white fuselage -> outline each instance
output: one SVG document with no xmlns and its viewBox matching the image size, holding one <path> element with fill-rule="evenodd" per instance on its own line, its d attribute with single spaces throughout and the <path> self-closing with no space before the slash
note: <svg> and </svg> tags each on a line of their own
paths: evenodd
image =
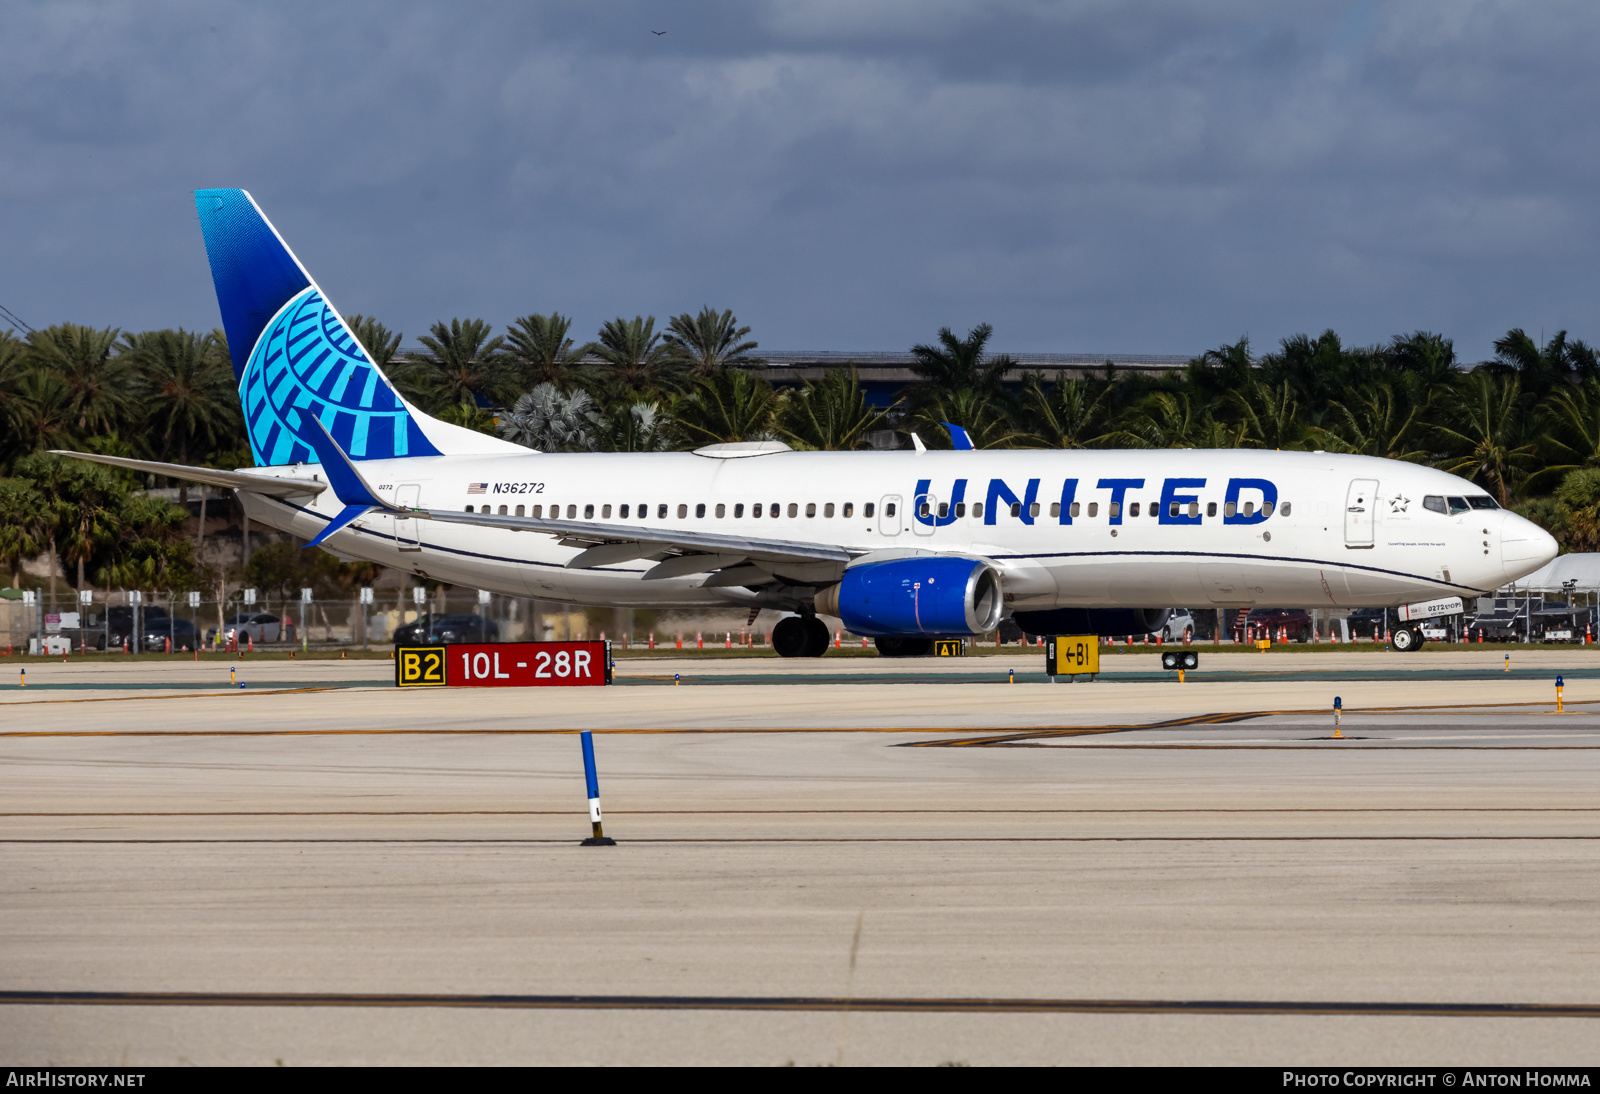
<svg viewBox="0 0 1600 1094">
<path fill-rule="evenodd" d="M 549 516 L 663 530 L 680 529 L 839 546 L 870 559 L 920 551 L 988 558 L 1001 574 L 1007 608 L 1219 606 L 1390 606 L 1444 596 L 1488 593 L 1538 568 L 1557 553 L 1553 539 L 1529 522 L 1497 507 L 1438 512 L 1424 506 L 1425 497 L 1483 499 L 1485 491 L 1448 473 L 1408 463 L 1350 455 L 1239 450 L 987 450 L 907 452 L 774 452 L 737 458 L 694 454 L 502 454 L 364 461 L 360 470 L 384 500 L 411 508 Z M 648 559 L 588 569 L 566 568 L 580 547 L 562 545 L 555 535 L 395 517 L 374 511 L 327 540 L 329 550 L 455 584 L 513 595 L 600 605 L 652 607 L 754 604 L 756 594 L 744 586 L 706 587 L 708 574 L 645 581 Z M 327 490 L 311 502 L 243 495 L 250 518 L 308 539 L 342 508 Z M 793 584 L 829 582 L 828 564 L 778 575 Z M 261 474 L 317 475 L 317 464 L 254 469 Z"/>
</svg>

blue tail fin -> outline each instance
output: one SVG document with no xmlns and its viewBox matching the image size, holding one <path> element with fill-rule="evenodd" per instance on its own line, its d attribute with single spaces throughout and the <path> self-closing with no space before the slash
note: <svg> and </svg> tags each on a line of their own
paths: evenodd
<svg viewBox="0 0 1600 1094">
<path fill-rule="evenodd" d="M 355 461 L 415 456 L 519 450 L 516 446 L 431 419 L 407 404 L 372 363 L 348 327 L 245 190 L 211 189 L 194 192 L 255 462 L 261 466 L 318 461 L 309 419 L 319 419 L 345 452 Z"/>
</svg>

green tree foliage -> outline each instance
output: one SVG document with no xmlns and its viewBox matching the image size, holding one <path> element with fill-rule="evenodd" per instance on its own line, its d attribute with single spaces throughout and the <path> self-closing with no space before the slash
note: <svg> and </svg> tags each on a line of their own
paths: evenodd
<svg viewBox="0 0 1600 1094">
<path fill-rule="evenodd" d="M 673 358 L 686 364 L 695 378 L 703 379 L 729 367 L 750 366 L 762 363 L 751 354 L 759 347 L 757 342 L 746 339 L 751 327 L 739 326 L 731 309 L 720 312 L 706 305 L 696 317 L 685 312 L 671 319 L 663 339 Z"/>
<path fill-rule="evenodd" d="M 129 405 L 137 396 L 135 380 L 136 369 L 126 355 L 113 356 L 120 332 L 112 327 L 100 330 L 68 323 L 30 333 L 28 337 L 29 358 L 33 367 L 56 377 L 65 391 L 65 409 L 78 436 L 111 430 L 124 418 Z"/>
<path fill-rule="evenodd" d="M 771 385 L 751 372 L 743 369 L 725 369 L 698 380 L 690 393 L 679 401 L 676 411 L 677 424 L 690 445 L 696 447 L 708 444 L 755 441 L 773 439 L 784 401 Z"/>
<path fill-rule="evenodd" d="M 998 397 L 1004 377 L 1017 366 L 1008 355 L 986 358 L 986 346 L 994 330 L 990 324 L 983 323 L 971 329 L 965 339 L 958 339 L 949 327 L 939 328 L 936 345 L 918 344 L 910 348 L 913 359 L 912 370 L 922 381 L 913 398 L 927 398 L 941 392 L 976 390 Z"/>
<path fill-rule="evenodd" d="M 675 360 L 661 333 L 654 330 L 655 317 L 635 316 L 631 321 L 619 317 L 605 323 L 600 330 L 597 343 L 591 344 L 592 352 L 604 362 L 602 386 L 617 392 L 638 393 L 674 390 L 679 387 L 682 369 Z"/>
<path fill-rule="evenodd" d="M 850 450 L 861 446 L 867 433 L 881 427 L 890 409 L 876 407 L 868 399 L 853 364 L 848 370 L 838 369 L 827 372 L 820 381 L 808 381 L 800 391 L 792 393 L 777 424 L 776 434 L 794 448 L 820 450 Z"/>
<path fill-rule="evenodd" d="M 530 391 L 538 385 L 548 383 L 564 390 L 595 378 L 592 370 L 583 364 L 584 358 L 596 349 L 594 343 L 577 344 L 569 335 L 572 319 L 553 311 L 549 316 L 534 314 L 521 317 L 513 322 L 506 337 L 507 359 L 518 391 Z"/>
<path fill-rule="evenodd" d="M 519 398 L 510 412 L 500 422 L 498 432 L 502 438 L 541 452 L 567 452 L 594 450 L 595 406 L 587 392 L 578 391 L 566 396 L 554 383 L 544 382 Z"/>
<path fill-rule="evenodd" d="M 146 414 L 147 442 L 164 462 L 192 463 L 191 454 L 222 447 L 243 433 L 243 419 L 236 385 L 227 353 L 213 334 L 199 334 L 178 329 L 128 336 L 122 358 L 139 371 L 139 397 Z"/>
<path fill-rule="evenodd" d="M 381 371 L 387 374 L 399 348 L 402 336 L 399 332 L 391 332 L 375 319 L 356 313 L 345 320 L 370 361 Z"/>
<path fill-rule="evenodd" d="M 419 339 L 427 352 L 408 361 L 402 373 L 424 401 L 423 406 L 433 412 L 464 403 L 477 405 L 480 397 L 494 405 L 505 405 L 515 393 L 512 371 L 501 352 L 505 340 L 502 336 L 490 337 L 493 328 L 485 320 L 455 318 L 446 323 L 434 323 L 429 334 Z"/>
</svg>

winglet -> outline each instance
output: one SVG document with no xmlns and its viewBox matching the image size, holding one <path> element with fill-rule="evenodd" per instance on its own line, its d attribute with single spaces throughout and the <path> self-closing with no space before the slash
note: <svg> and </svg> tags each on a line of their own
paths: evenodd
<svg viewBox="0 0 1600 1094">
<path fill-rule="evenodd" d="M 335 495 L 345 506 L 318 535 L 303 546 L 307 548 L 318 546 L 332 535 L 374 508 L 394 509 L 379 498 L 319 419 L 307 412 L 302 413 L 309 418 L 316 428 L 307 432 L 306 438 L 316 452 Z"/>
<path fill-rule="evenodd" d="M 975 447 L 965 429 L 957 425 L 945 422 L 946 427 L 950 434 L 952 445 L 955 450 L 973 450 Z"/>
</svg>

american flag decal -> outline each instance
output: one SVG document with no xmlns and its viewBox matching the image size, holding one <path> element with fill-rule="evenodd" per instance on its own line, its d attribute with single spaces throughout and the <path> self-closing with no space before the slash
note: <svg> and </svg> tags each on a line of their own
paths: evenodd
<svg viewBox="0 0 1600 1094">
<path fill-rule="evenodd" d="M 478 494 L 485 494 L 487 489 L 488 483 L 472 483 L 468 485 L 467 494 L 471 495 Z"/>
</svg>

